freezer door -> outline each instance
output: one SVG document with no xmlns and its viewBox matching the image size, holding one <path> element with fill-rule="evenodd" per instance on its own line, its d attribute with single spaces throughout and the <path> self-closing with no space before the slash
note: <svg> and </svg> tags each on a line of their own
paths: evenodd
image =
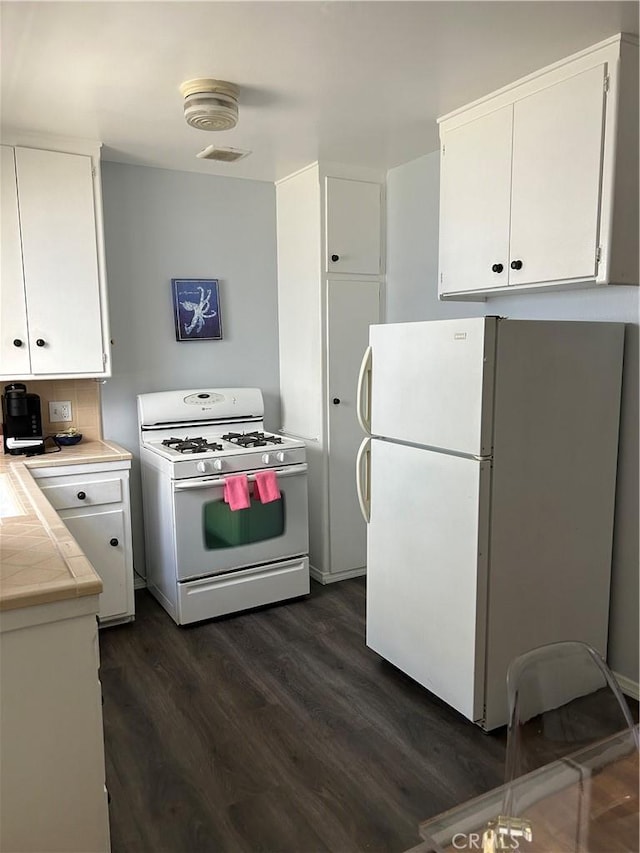
<svg viewBox="0 0 640 853">
<path fill-rule="evenodd" d="M 375 439 L 371 443 L 371 515 L 368 530 L 367 645 L 472 721 L 479 721 L 483 714 L 487 583 L 487 552 L 490 463 Z"/>
<path fill-rule="evenodd" d="M 473 455 L 489 455 L 492 451 L 492 413 L 496 326 L 496 317 L 379 325 L 370 327 L 370 344 L 372 349 L 371 410 L 371 433 L 376 436 Z"/>
</svg>

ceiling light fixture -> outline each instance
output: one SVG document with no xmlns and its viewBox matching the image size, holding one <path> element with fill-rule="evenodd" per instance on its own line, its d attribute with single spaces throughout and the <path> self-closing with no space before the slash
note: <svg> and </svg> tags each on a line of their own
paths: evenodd
<svg viewBox="0 0 640 853">
<path fill-rule="evenodd" d="M 184 111 L 185 119 L 189 125 L 201 130 L 212 131 L 230 130 L 236 126 L 238 119 L 238 102 L 239 88 L 232 83 L 209 78 L 197 78 L 183 82 L 180 86 L 180 91 L 184 98 Z"/>
</svg>

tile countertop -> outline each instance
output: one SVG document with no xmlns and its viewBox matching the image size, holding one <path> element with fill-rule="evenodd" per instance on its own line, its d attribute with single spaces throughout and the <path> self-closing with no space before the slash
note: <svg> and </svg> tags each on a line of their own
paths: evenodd
<svg viewBox="0 0 640 853">
<path fill-rule="evenodd" d="M 0 454 L 0 610 L 9 610 L 77 597 L 99 594 L 102 590 L 102 581 L 56 512 L 44 496 L 30 472 L 32 468 L 57 467 L 77 464 L 131 460 L 132 454 L 109 440 L 94 440 L 63 448 L 60 453 L 51 453 L 30 457 Z"/>
</svg>

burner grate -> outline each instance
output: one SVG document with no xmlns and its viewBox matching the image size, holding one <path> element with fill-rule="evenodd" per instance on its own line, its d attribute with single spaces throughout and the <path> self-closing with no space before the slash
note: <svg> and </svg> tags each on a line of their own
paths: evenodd
<svg viewBox="0 0 640 853">
<path fill-rule="evenodd" d="M 235 433 L 231 432 L 222 436 L 222 439 L 241 447 L 247 448 L 267 446 L 269 444 L 282 444 L 284 440 L 280 437 L 266 434 L 262 432 L 255 431 L 247 433 Z"/>
<path fill-rule="evenodd" d="M 186 437 L 184 438 L 170 438 L 162 441 L 162 445 L 169 447 L 183 454 L 192 454 L 203 453 L 212 450 L 222 450 L 223 446 L 216 442 L 210 442 L 202 437 L 191 438 Z"/>
</svg>

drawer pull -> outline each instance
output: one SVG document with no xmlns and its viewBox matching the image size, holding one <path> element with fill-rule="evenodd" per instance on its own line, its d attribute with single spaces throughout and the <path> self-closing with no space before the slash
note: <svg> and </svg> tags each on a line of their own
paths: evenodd
<svg viewBox="0 0 640 853">
<path fill-rule="evenodd" d="M 117 538 L 116 539 L 115 537 L 110 539 L 110 543 L 109 544 L 114 547 L 118 546 L 119 542 Z"/>
<path fill-rule="evenodd" d="M 39 347 L 44 347 L 46 344 L 45 340 L 40 338 L 36 340 L 36 345 Z"/>
<path fill-rule="evenodd" d="M 86 493 L 83 491 L 79 491 L 77 494 L 77 498 L 80 500 L 85 500 L 86 498 Z"/>
<path fill-rule="evenodd" d="M 21 347 L 23 342 L 22 341 L 21 339 L 17 339 L 17 338 L 13 340 L 13 345 L 16 347 Z"/>
</svg>

